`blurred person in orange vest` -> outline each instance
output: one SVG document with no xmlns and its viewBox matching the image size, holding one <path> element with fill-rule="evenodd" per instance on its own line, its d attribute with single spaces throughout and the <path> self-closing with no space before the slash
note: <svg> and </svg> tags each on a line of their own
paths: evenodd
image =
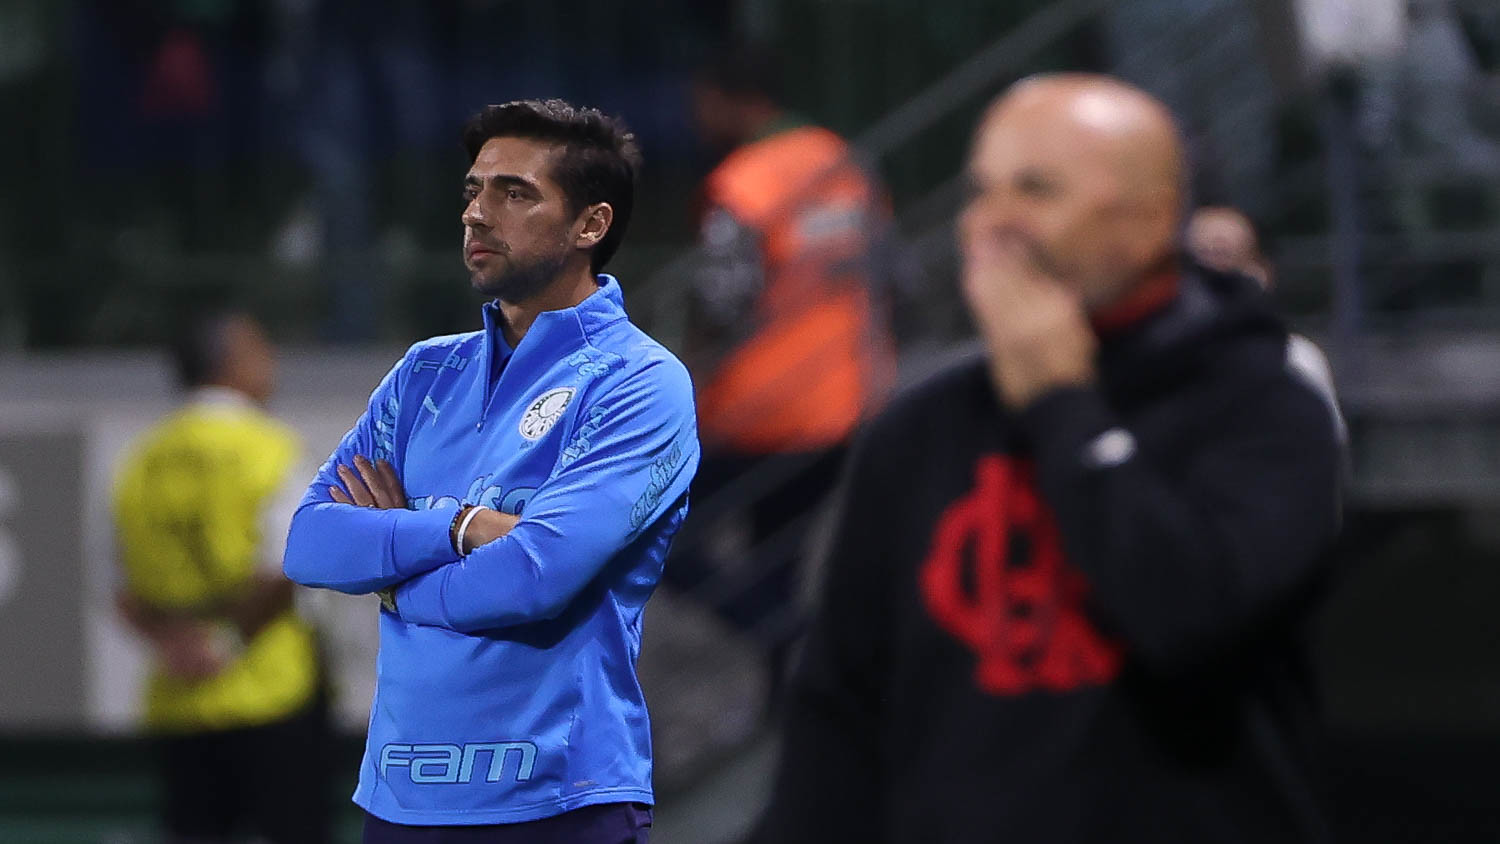
<svg viewBox="0 0 1500 844">
<path fill-rule="evenodd" d="M 803 120 L 781 106 L 776 58 L 761 48 L 747 45 L 724 50 L 698 72 L 692 86 L 693 121 L 706 142 L 727 154 L 705 180 L 702 199 L 701 238 L 702 261 L 694 278 L 687 360 L 695 376 L 704 459 L 693 490 L 709 525 L 719 503 L 749 501 L 749 570 L 738 574 L 739 588 L 708 587 L 713 567 L 685 553 L 666 566 L 667 581 L 680 588 L 717 592 L 714 609 L 769 650 L 773 695 L 787 646 L 796 634 L 798 565 L 813 517 L 835 484 L 847 441 L 862 418 L 879 406 L 894 371 L 891 341 L 879 311 L 872 256 L 891 220 L 884 193 L 838 134 Z"/>
</svg>

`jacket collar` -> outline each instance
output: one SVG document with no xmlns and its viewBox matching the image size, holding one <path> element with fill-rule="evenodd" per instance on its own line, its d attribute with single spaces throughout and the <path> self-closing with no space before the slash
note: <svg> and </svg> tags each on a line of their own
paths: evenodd
<svg viewBox="0 0 1500 844">
<path fill-rule="evenodd" d="M 1190 264 L 1176 280 L 1176 294 L 1155 309 L 1116 332 L 1102 334 L 1099 358 L 1101 377 L 1108 392 L 1122 395 L 1172 383 L 1187 371 L 1203 366 L 1209 357 L 1245 352 L 1259 354 L 1263 351 L 1279 360 L 1285 344 L 1285 329 L 1268 308 L 1264 294 L 1250 280 L 1213 274 Z"/>
<path fill-rule="evenodd" d="M 187 398 L 187 403 L 196 408 L 237 411 L 256 410 L 256 403 L 249 395 L 236 389 L 220 385 L 204 385 L 192 389 Z"/>
<path fill-rule="evenodd" d="M 1091 317 L 1096 332 L 1103 336 L 1124 333 L 1168 308 L 1180 292 L 1182 269 L 1178 258 L 1174 255 L 1164 259 L 1153 269 L 1147 272 L 1137 285 L 1118 301 Z"/>
<path fill-rule="evenodd" d="M 497 358 L 502 361 L 512 355 L 551 354 L 562 348 L 574 348 L 590 342 L 590 337 L 609 325 L 627 318 L 621 289 L 615 276 L 601 273 L 596 278 L 598 289 L 577 306 L 540 313 L 514 351 L 505 340 L 501 328 L 504 319 L 497 301 L 486 303 L 483 308 L 486 365 L 493 367 Z"/>
</svg>

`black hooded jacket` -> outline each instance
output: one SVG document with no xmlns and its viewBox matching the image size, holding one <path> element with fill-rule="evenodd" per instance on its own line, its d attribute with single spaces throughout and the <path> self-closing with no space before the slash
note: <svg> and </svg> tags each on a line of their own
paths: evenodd
<svg viewBox="0 0 1500 844">
<path fill-rule="evenodd" d="M 759 837 L 766 842 L 1152 842 L 1312 842 L 1326 840 L 1313 771 L 1315 712 L 1309 662 L 1309 623 L 1328 576 L 1326 561 L 1340 521 L 1342 439 L 1329 401 L 1286 363 L 1286 332 L 1266 309 L 1262 296 L 1238 279 L 1190 273 L 1169 305 L 1100 342 L 1098 385 L 1052 391 L 1018 416 L 999 405 L 983 359 L 969 359 L 909 393 L 869 426 L 851 459 L 818 614 L 788 701 L 785 745 L 773 799 Z"/>
</svg>

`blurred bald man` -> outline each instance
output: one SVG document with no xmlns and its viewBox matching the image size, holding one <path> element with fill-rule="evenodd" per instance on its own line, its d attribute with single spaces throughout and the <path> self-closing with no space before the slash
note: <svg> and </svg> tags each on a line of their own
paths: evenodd
<svg viewBox="0 0 1500 844">
<path fill-rule="evenodd" d="M 1179 263 L 1185 176 L 1182 141 L 1169 113 L 1145 93 L 1107 77 L 1060 74 L 1021 81 L 988 109 L 967 163 L 974 191 L 961 220 L 962 291 L 983 341 L 983 352 L 916 388 L 870 425 L 850 461 L 821 607 L 793 684 L 778 782 L 759 836 L 767 842 L 1311 842 L 1327 840 L 1309 758 L 1316 721 L 1308 656 L 1310 614 L 1327 584 L 1325 557 L 1339 526 L 1340 448 L 1329 407 L 1285 363 L 1286 334 L 1249 283 Z"/>
</svg>

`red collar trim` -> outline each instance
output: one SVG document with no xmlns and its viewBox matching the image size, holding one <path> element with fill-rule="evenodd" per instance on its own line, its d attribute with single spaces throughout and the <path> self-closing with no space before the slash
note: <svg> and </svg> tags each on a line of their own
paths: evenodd
<svg viewBox="0 0 1500 844">
<path fill-rule="evenodd" d="M 1165 308 L 1176 296 L 1179 290 L 1180 272 L 1176 266 L 1171 266 L 1148 276 L 1144 281 L 1112 305 L 1093 315 L 1091 322 L 1100 334 L 1115 333 L 1130 327 Z"/>
</svg>

